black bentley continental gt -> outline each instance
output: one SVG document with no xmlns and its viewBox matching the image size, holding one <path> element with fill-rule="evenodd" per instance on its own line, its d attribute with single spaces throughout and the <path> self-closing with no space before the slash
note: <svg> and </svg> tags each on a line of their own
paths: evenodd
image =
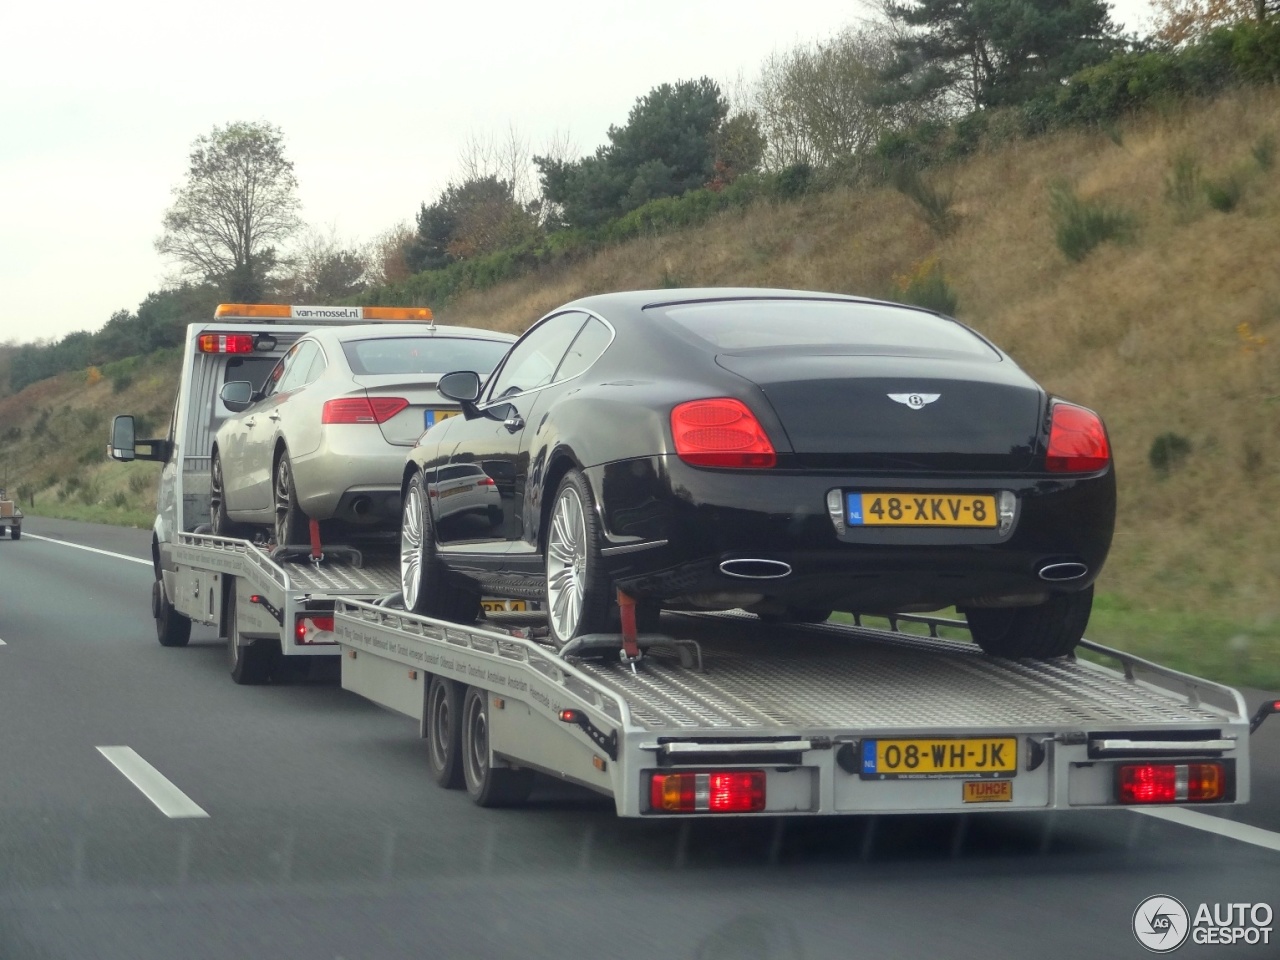
<svg viewBox="0 0 1280 960">
<path fill-rule="evenodd" d="M 837 610 L 869 614 L 934 610 L 953 605 L 966 614 L 974 639 L 989 655 L 1048 658 L 1068 654 L 1082 637 L 1115 524 L 1115 477 L 1106 430 L 1097 413 L 1048 394 L 996 346 L 958 321 L 923 309 L 843 295 L 764 289 L 689 289 L 616 293 L 577 300 L 543 317 L 517 341 L 487 380 L 464 370 L 441 377 L 437 389 L 463 409 L 424 432 L 405 464 L 400 571 L 407 608 L 454 622 L 474 619 L 482 593 L 545 601 L 556 644 L 616 624 L 618 588 L 635 598 L 643 622 L 662 610 L 748 609 L 766 620 L 816 622 Z"/>
</svg>

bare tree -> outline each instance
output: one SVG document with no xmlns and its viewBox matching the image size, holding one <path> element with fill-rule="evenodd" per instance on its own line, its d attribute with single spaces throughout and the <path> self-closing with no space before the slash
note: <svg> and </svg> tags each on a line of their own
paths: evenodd
<svg viewBox="0 0 1280 960">
<path fill-rule="evenodd" d="M 363 255 L 367 266 L 366 279 L 370 285 L 377 286 L 400 283 L 413 274 L 406 260 L 407 252 L 414 242 L 415 232 L 407 222 L 401 221 L 381 233 L 368 242 L 363 249 Z"/>
<path fill-rule="evenodd" d="M 1215 28 L 1252 19 L 1264 20 L 1267 12 L 1266 0 L 1152 0 L 1154 36 L 1166 42 L 1175 45 L 1199 39 Z"/>
<path fill-rule="evenodd" d="M 155 243 L 157 251 L 174 261 L 184 276 L 215 283 L 234 300 L 259 301 L 266 291 L 268 279 L 277 265 L 276 245 L 288 239 L 299 228 L 297 186 L 292 163 L 285 157 L 282 130 L 265 122 L 231 122 L 194 141 L 186 181 L 173 189 L 174 203 L 163 215 L 163 234 Z"/>
<path fill-rule="evenodd" d="M 461 173 L 460 182 L 467 183 L 492 178 L 509 184 L 516 202 L 525 206 L 537 199 L 538 193 L 528 139 L 511 122 L 505 135 L 481 135 L 474 132 L 468 135 L 459 154 L 458 163 Z"/>
<path fill-rule="evenodd" d="M 335 227 L 331 225 L 325 230 L 309 229 L 290 257 L 291 274 L 280 283 L 280 292 L 290 301 L 322 304 L 334 303 L 357 293 L 367 285 L 368 262 L 366 252 L 353 246 L 343 245 Z"/>
</svg>

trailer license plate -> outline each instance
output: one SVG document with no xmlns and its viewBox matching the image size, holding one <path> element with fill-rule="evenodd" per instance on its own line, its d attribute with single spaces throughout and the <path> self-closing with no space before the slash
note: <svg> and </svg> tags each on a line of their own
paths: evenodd
<svg viewBox="0 0 1280 960">
<path fill-rule="evenodd" d="M 502 599 L 496 599 L 484 598 L 481 602 L 481 606 L 485 612 L 523 612 L 527 610 L 527 604 L 525 600 Z"/>
<path fill-rule="evenodd" d="M 921 778 L 933 779 L 960 778 L 968 779 L 1015 777 L 1017 768 L 1016 737 L 993 738 L 929 739 L 870 739 L 862 741 L 861 779 L 873 780 Z"/>
<path fill-rule="evenodd" d="M 847 522 L 851 525 L 879 526 L 972 527 L 984 528 L 998 526 L 998 517 L 995 497 L 991 495 L 945 494 L 899 492 L 862 492 L 847 494 Z"/>
<path fill-rule="evenodd" d="M 429 428 L 446 419 L 459 415 L 460 411 L 456 410 L 434 409 L 429 408 L 424 410 L 424 429 Z"/>
</svg>

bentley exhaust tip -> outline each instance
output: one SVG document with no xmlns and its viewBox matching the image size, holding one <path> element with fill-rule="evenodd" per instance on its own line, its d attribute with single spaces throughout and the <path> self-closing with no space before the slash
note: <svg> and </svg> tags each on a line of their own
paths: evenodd
<svg viewBox="0 0 1280 960">
<path fill-rule="evenodd" d="M 1052 563 L 1041 567 L 1038 572 L 1040 579 L 1049 582 L 1064 582 L 1078 579 L 1085 576 L 1089 571 L 1085 564 L 1077 562 Z"/>
<path fill-rule="evenodd" d="M 773 560 L 749 558 L 741 558 L 723 561 L 719 566 L 720 571 L 725 575 L 738 578 L 758 580 L 765 579 L 776 579 L 788 576 L 792 571 L 791 566 L 785 562 Z"/>
</svg>

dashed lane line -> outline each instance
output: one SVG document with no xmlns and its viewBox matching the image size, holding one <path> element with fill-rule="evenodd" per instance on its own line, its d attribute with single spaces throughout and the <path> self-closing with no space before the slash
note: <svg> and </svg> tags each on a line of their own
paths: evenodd
<svg viewBox="0 0 1280 960">
<path fill-rule="evenodd" d="M 1247 824 L 1229 820 L 1194 810 L 1183 808 L 1147 808 L 1133 811 L 1148 816 L 1237 840 L 1274 851 L 1280 852 L 1280 834 Z"/>
<path fill-rule="evenodd" d="M 151 560 L 134 557 L 70 542 L 64 540 L 27 533 L 23 536 L 27 538 L 69 547 L 141 564 L 148 566 L 153 565 Z"/>
<path fill-rule="evenodd" d="M 97 750 L 111 763 L 164 814 L 170 818 L 206 818 L 210 815 L 193 801 L 154 767 L 128 746 L 98 746 Z"/>
</svg>

